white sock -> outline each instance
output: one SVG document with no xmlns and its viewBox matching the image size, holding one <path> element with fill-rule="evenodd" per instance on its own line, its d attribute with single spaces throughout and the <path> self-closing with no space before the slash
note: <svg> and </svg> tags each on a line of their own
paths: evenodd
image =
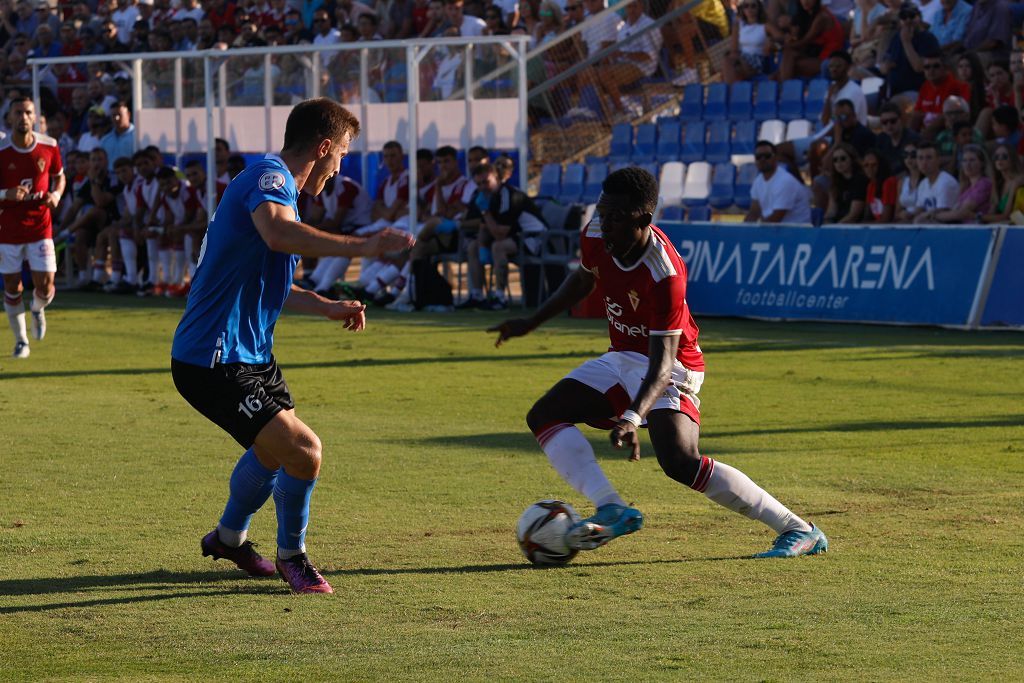
<svg viewBox="0 0 1024 683">
<path fill-rule="evenodd" d="M 194 237 L 190 234 L 184 235 L 184 249 L 185 271 L 190 281 L 193 279 L 197 264 L 193 258 L 194 250 Z"/>
<path fill-rule="evenodd" d="M 20 294 L 15 297 L 5 293 L 4 305 L 11 329 L 17 342 L 28 343 L 26 327 L 26 319 L 25 310 L 22 298 Z"/>
<path fill-rule="evenodd" d="M 160 277 L 155 279 L 155 281 L 166 284 L 170 284 L 171 266 L 171 261 L 172 251 L 169 249 L 160 249 L 158 253 L 158 259 L 160 270 L 162 271 Z"/>
<path fill-rule="evenodd" d="M 361 266 L 359 281 L 359 285 L 364 288 L 368 288 L 376 279 L 376 274 L 386 265 L 376 260 L 370 260 L 364 259 Z"/>
<path fill-rule="evenodd" d="M 148 267 L 149 270 L 147 283 L 151 284 L 155 284 L 159 281 L 159 255 L 160 251 L 159 244 L 159 238 L 146 238 Z"/>
<path fill-rule="evenodd" d="M 597 507 L 610 503 L 625 504 L 598 464 L 591 445 L 576 426 L 566 423 L 555 423 L 543 426 L 535 436 L 552 465 L 562 478 L 579 493 L 585 496 Z"/>
<path fill-rule="evenodd" d="M 315 290 L 320 291 L 328 289 L 339 279 L 343 279 L 346 272 L 352 260 L 347 257 L 327 257 L 321 259 L 317 266 L 314 270 L 311 278 L 315 284 Z"/>
<path fill-rule="evenodd" d="M 733 511 L 765 524 L 779 534 L 794 530 L 809 531 L 812 526 L 792 512 L 740 471 L 730 466 L 707 457 L 702 457 L 699 469 L 691 488 L 703 493 L 711 500 Z"/>
<path fill-rule="evenodd" d="M 30 307 L 32 311 L 38 313 L 45 309 L 52 301 L 55 295 L 55 290 L 51 288 L 49 297 L 41 297 L 38 293 L 38 289 L 34 290 L 33 299 Z"/>
<path fill-rule="evenodd" d="M 105 262 L 95 262 L 92 271 L 92 280 L 96 282 L 100 282 L 104 277 L 106 275 Z"/>
<path fill-rule="evenodd" d="M 277 554 L 279 559 L 286 560 L 301 554 L 305 553 L 305 548 L 299 549 L 286 549 L 278 547 Z"/>
<path fill-rule="evenodd" d="M 401 275 L 401 270 L 393 264 L 387 264 L 377 272 L 375 280 L 377 286 L 375 291 L 379 291 L 387 288 L 387 286 Z"/>
<path fill-rule="evenodd" d="M 171 253 L 171 262 L 169 283 L 175 285 L 182 285 L 184 281 L 185 265 L 185 251 L 181 249 L 174 249 Z"/>
<path fill-rule="evenodd" d="M 137 246 L 134 240 L 129 238 L 119 238 L 119 243 L 125 268 L 124 280 L 128 283 L 133 285 L 137 284 L 137 276 L 138 272 L 137 259 Z"/>
<path fill-rule="evenodd" d="M 222 543 L 231 547 L 239 547 L 245 542 L 247 535 L 247 530 L 238 531 L 227 528 L 218 523 L 216 528 L 218 537 Z"/>
</svg>

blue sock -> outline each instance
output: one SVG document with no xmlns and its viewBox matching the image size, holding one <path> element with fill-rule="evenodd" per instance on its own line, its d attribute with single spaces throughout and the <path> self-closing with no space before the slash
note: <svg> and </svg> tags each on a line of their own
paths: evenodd
<svg viewBox="0 0 1024 683">
<path fill-rule="evenodd" d="M 293 477 L 282 469 L 279 474 L 274 490 L 274 494 L 278 523 L 278 549 L 284 551 L 283 555 L 292 555 L 305 551 L 304 541 L 308 522 L 310 499 L 316 480 L 304 480 Z"/>
<path fill-rule="evenodd" d="M 236 465 L 230 479 L 230 496 L 219 524 L 228 529 L 244 533 L 248 529 L 252 516 L 266 502 L 274 488 L 278 475 L 278 470 L 269 470 L 260 463 L 251 447 L 245 452 Z"/>
</svg>

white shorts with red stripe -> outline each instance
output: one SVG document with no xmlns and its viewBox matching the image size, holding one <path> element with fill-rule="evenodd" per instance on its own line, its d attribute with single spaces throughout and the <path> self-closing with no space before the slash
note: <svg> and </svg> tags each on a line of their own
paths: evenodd
<svg viewBox="0 0 1024 683">
<path fill-rule="evenodd" d="M 649 360 L 645 355 L 630 351 L 611 351 L 595 359 L 583 363 L 568 374 L 565 378 L 575 380 L 606 395 L 616 416 L 620 416 L 632 404 L 647 373 Z M 687 369 L 676 359 L 673 365 L 671 382 L 655 403 L 651 410 L 668 409 L 680 412 L 691 418 L 696 424 L 700 425 L 699 400 L 697 396 L 704 378 L 704 372 Z M 613 425 L 601 425 L 590 423 L 594 426 L 609 427 Z"/>
<path fill-rule="evenodd" d="M 4 274 L 21 273 L 23 261 L 28 260 L 31 271 L 38 272 L 56 272 L 56 260 L 54 243 L 52 239 L 44 239 L 28 243 L 20 244 L 0 244 L 0 273 Z"/>
</svg>

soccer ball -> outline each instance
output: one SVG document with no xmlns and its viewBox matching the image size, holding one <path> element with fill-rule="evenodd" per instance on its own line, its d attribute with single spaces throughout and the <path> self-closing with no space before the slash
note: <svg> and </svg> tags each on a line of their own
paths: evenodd
<svg viewBox="0 0 1024 683">
<path fill-rule="evenodd" d="M 542 500 L 528 507 L 519 518 L 517 525 L 517 538 L 521 551 L 530 562 L 536 565 L 561 565 L 570 562 L 578 551 L 568 547 L 565 540 L 566 532 L 581 518 L 569 503 L 558 500 Z"/>
</svg>

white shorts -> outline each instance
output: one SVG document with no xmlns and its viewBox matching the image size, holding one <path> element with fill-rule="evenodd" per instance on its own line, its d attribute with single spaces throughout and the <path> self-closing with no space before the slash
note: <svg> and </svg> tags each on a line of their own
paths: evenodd
<svg viewBox="0 0 1024 683">
<path fill-rule="evenodd" d="M 31 271 L 56 273 L 56 259 L 53 239 L 44 239 L 35 242 L 20 244 L 0 244 L 0 273 L 5 274 L 21 273 L 23 261 L 28 260 Z"/>
<path fill-rule="evenodd" d="M 640 353 L 628 351 L 621 352 L 611 351 L 595 359 L 587 361 L 570 372 L 566 377 L 582 383 L 606 395 L 616 416 L 620 416 L 632 404 L 648 370 L 648 357 Z M 698 393 L 704 378 L 704 372 L 686 369 L 676 358 L 672 371 L 672 380 L 662 395 L 656 401 L 651 410 L 668 409 L 684 413 L 699 425 L 700 421 Z M 603 424 L 589 423 L 593 426 L 610 428 L 613 424 Z"/>
</svg>

